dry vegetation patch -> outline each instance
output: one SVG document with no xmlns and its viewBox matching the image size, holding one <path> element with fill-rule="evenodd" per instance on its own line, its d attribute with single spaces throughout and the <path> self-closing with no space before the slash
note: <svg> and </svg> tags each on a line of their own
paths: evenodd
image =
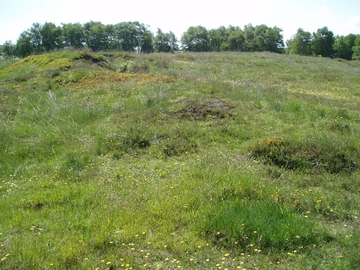
<svg viewBox="0 0 360 270">
<path fill-rule="evenodd" d="M 209 98 L 205 100 L 193 99 L 186 100 L 185 105 L 182 109 L 176 111 L 176 115 L 180 116 L 180 118 L 190 119 L 197 120 L 204 120 L 208 118 L 220 119 L 228 117 L 232 115 L 231 112 L 235 107 L 229 105 L 222 101 L 216 98 Z"/>
</svg>

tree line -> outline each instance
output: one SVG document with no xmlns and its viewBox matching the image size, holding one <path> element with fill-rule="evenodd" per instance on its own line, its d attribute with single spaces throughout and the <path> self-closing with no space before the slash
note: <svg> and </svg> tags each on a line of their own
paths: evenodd
<svg viewBox="0 0 360 270">
<path fill-rule="evenodd" d="M 209 30 L 202 26 L 190 26 L 178 41 L 173 32 L 164 33 L 160 28 L 154 35 L 147 26 L 138 22 L 123 22 L 113 25 L 105 25 L 100 22 L 91 21 L 84 24 L 76 23 L 69 23 L 58 26 L 51 22 L 35 23 L 27 30 L 21 33 L 15 45 L 10 41 L 6 41 L 2 46 L 2 50 L 5 55 L 12 56 L 25 57 L 31 54 L 38 54 L 70 47 L 77 49 L 89 48 L 93 51 L 108 51 L 112 50 L 147 53 L 158 52 L 173 52 L 178 51 L 203 52 L 238 51 L 248 52 L 263 51 L 304 55 L 320 55 L 324 57 L 337 57 L 349 60 L 354 59 L 360 59 L 360 35 L 350 34 L 346 36 L 336 36 L 326 27 L 319 29 L 314 33 L 307 32 L 300 28 L 294 36 L 284 44 L 282 30 L 277 27 L 269 27 L 263 24 L 255 26 L 248 24 L 242 29 L 237 26 L 221 27 Z"/>
<path fill-rule="evenodd" d="M 350 34 L 346 36 L 334 36 L 333 32 L 326 27 L 317 30 L 317 32 L 312 33 L 305 31 L 301 28 L 298 29 L 296 34 L 292 36 L 292 38 L 286 42 L 287 46 L 287 51 L 289 54 L 308 55 L 320 55 L 324 57 L 335 57 L 344 59 L 349 60 L 360 60 L 360 35 Z"/>
</svg>

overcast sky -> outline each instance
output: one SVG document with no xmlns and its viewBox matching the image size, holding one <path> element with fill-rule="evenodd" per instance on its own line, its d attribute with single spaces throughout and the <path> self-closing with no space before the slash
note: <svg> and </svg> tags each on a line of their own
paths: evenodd
<svg viewBox="0 0 360 270">
<path fill-rule="evenodd" d="M 163 32 L 173 31 L 178 39 L 191 26 L 196 26 L 200 25 L 210 29 L 231 25 L 243 27 L 250 23 L 254 26 L 261 24 L 265 24 L 270 27 L 276 26 L 283 29 L 284 42 L 301 28 L 312 33 L 326 25 L 335 35 L 360 34 L 360 0 L 301 0 L 296 1 L 266 0 L 254 0 L 240 1 L 230 0 L 212 1 L 180 0 L 182 1 L 148 0 L 123 1 L 99 0 L 95 1 L 91 0 L 0 0 L 0 45 L 10 39 L 14 44 L 21 33 L 31 27 L 34 22 L 44 23 L 51 22 L 59 26 L 63 23 L 85 23 L 89 21 L 99 21 L 105 24 L 114 24 L 126 21 L 138 21 L 148 26 L 154 34 L 159 27 Z"/>
</svg>

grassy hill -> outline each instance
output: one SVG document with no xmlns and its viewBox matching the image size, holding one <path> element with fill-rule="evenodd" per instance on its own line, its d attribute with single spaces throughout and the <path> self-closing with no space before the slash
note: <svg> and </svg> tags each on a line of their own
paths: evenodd
<svg viewBox="0 0 360 270">
<path fill-rule="evenodd" d="M 264 53 L 191 53 L 142 55 L 126 53 L 101 53 L 63 51 L 26 58 L 15 62 L 0 64 L 0 269 L 358 269 L 360 265 L 360 75 L 360 62 Z"/>
</svg>

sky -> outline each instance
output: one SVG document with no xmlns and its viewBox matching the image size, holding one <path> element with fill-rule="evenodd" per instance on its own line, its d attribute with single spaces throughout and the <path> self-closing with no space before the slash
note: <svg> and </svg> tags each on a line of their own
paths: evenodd
<svg viewBox="0 0 360 270">
<path fill-rule="evenodd" d="M 203 26 L 209 30 L 223 26 L 238 26 L 243 29 L 245 25 L 250 24 L 254 26 L 264 24 L 270 27 L 277 26 L 283 30 L 284 42 L 297 32 L 298 27 L 312 33 L 325 26 L 336 35 L 360 34 L 360 0 L 354 0 L 323 0 L 282 1 L 278 0 L 253 0 L 241 1 L 229 0 L 213 1 L 209 0 L 205 1 L 187 0 L 176 1 L 162 0 L 138 0 L 132 1 L 112 0 L 0 0 L 0 45 L 9 40 L 15 43 L 22 32 L 30 28 L 34 22 L 40 23 L 51 22 L 59 26 L 63 23 L 85 23 L 91 21 L 98 21 L 104 24 L 115 24 L 127 21 L 138 21 L 148 26 L 151 31 L 155 34 L 158 28 L 165 32 L 173 31 L 179 40 L 184 32 L 191 26 Z"/>
</svg>

